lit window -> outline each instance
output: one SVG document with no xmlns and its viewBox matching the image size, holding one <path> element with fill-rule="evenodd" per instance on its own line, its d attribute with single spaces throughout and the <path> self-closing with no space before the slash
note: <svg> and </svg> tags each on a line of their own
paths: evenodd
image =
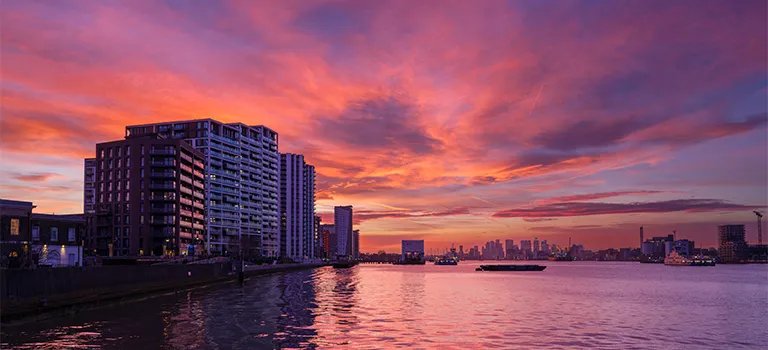
<svg viewBox="0 0 768 350">
<path fill-rule="evenodd" d="M 58 241 L 58 228 L 56 227 L 51 227 L 50 236 L 50 240 L 53 241 Z"/>
<path fill-rule="evenodd" d="M 40 227 L 38 226 L 34 226 L 32 229 L 32 240 L 35 241 L 39 240 Z"/>
<path fill-rule="evenodd" d="M 18 218 L 12 218 L 10 221 L 10 229 L 11 235 L 19 235 L 19 228 L 20 222 Z"/>
<path fill-rule="evenodd" d="M 73 242 L 75 241 L 75 237 L 76 229 L 74 228 L 68 228 L 68 241 Z"/>
</svg>

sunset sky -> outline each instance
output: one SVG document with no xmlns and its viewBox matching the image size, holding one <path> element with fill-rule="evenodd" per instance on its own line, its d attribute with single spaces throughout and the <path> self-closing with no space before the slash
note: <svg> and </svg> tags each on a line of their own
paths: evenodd
<svg viewBox="0 0 768 350">
<path fill-rule="evenodd" d="M 328 223 L 334 205 L 354 205 L 362 252 L 398 251 L 401 238 L 426 239 L 428 248 L 479 245 L 490 239 L 543 239 L 565 246 L 569 236 L 591 249 L 638 246 L 638 227 L 644 224 L 646 237 L 677 232 L 678 237 L 696 239 L 697 245 L 714 246 L 718 224 L 746 223 L 749 241 L 756 241 L 755 211 L 768 207 L 768 105 L 766 1 L 226 1 L 39 1 L 3 0 L 0 21 L 0 63 L 2 91 L 0 197 L 35 202 L 38 212 L 82 213 L 82 158 L 94 155 L 95 143 L 123 138 L 125 125 L 209 117 L 223 121 L 265 125 L 280 133 L 280 152 L 302 153 L 317 169 L 317 209 Z"/>
</svg>

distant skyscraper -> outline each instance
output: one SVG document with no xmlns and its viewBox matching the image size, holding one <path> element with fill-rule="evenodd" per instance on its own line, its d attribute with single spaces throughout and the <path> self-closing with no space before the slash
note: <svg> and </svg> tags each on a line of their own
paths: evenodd
<svg viewBox="0 0 768 350">
<path fill-rule="evenodd" d="M 335 225 L 331 224 L 320 224 L 320 234 L 322 238 L 323 256 L 327 258 L 332 258 L 336 255 L 337 251 L 337 239 L 335 229 Z"/>
<path fill-rule="evenodd" d="M 521 244 L 520 248 L 523 255 L 528 256 L 526 257 L 531 257 L 533 254 L 531 241 L 529 240 L 521 240 L 520 244 Z"/>
<path fill-rule="evenodd" d="M 336 231 L 337 245 L 337 255 L 342 256 L 352 256 L 354 247 L 354 243 L 352 234 L 353 216 L 353 206 L 336 206 L 334 209 L 334 223 Z"/>
<path fill-rule="evenodd" d="M 747 244 L 745 240 L 745 227 L 742 223 L 738 225 L 723 225 L 718 227 L 719 253 L 720 262 L 735 262 L 744 258 L 744 255 L 747 249 Z"/>
<path fill-rule="evenodd" d="M 321 222 L 321 216 L 315 216 L 314 219 L 313 235 L 315 243 L 315 250 L 314 257 L 318 258 L 323 256 L 323 246 L 320 228 Z"/>
<path fill-rule="evenodd" d="M 281 256 L 288 257 L 297 261 L 307 258 L 314 259 L 314 244 L 315 240 L 314 229 L 315 197 L 314 198 L 315 178 L 314 167 L 305 163 L 303 155 L 286 153 L 280 155 L 280 213 L 281 217 L 280 232 L 280 244 Z"/>
<path fill-rule="evenodd" d="M 353 257 L 355 258 L 359 258 L 360 253 L 359 244 L 359 230 L 353 230 Z"/>
<path fill-rule="evenodd" d="M 533 252 L 534 256 L 538 256 L 539 252 L 540 252 L 540 243 L 538 239 L 539 238 L 534 238 L 533 245 Z"/>
</svg>

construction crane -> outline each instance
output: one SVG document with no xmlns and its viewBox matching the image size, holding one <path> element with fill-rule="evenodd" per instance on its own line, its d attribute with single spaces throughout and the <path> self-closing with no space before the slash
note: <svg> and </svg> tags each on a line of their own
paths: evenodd
<svg viewBox="0 0 768 350">
<path fill-rule="evenodd" d="M 758 241 L 758 245 L 762 245 L 762 229 L 761 220 L 763 216 L 760 212 L 756 211 L 752 211 L 756 214 L 757 218 L 757 223 Z"/>
</svg>

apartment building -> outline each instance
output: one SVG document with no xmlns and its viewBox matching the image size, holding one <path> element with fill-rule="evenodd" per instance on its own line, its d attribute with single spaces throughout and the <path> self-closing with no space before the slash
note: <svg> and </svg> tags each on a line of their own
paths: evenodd
<svg viewBox="0 0 768 350">
<path fill-rule="evenodd" d="M 95 201 L 92 213 L 86 212 L 87 231 L 85 245 L 90 252 L 101 256 L 186 255 L 199 254 L 204 248 L 206 232 L 204 156 L 184 140 L 167 138 L 162 135 L 149 133 L 141 135 L 130 135 L 121 140 L 96 144 L 96 158 L 87 159 L 85 164 L 96 164 L 92 176 L 86 167 L 85 194 L 93 193 Z"/>
<path fill-rule="evenodd" d="M 280 255 L 298 261 L 305 259 L 311 259 L 315 257 L 315 198 L 314 194 L 315 184 L 315 173 L 313 165 L 307 165 L 302 154 L 280 154 L 280 213 L 281 217 L 280 234 Z"/>
<path fill-rule="evenodd" d="M 352 225 L 353 225 L 353 206 L 336 206 L 334 209 L 334 225 L 336 233 L 337 245 L 337 249 L 336 254 L 339 256 L 348 257 L 352 257 L 355 250 Z"/>
<path fill-rule="evenodd" d="M 263 256 L 268 257 L 277 257 L 280 249 L 279 234 L 279 160 L 277 132 L 263 126 L 251 126 L 241 123 L 224 123 L 211 119 L 202 119 L 126 126 L 126 135 L 141 135 L 155 133 L 169 138 L 186 140 L 204 156 L 206 166 L 205 187 L 206 191 L 207 247 L 209 253 L 219 255 L 239 255 L 241 251 L 245 257 Z"/>
</svg>

